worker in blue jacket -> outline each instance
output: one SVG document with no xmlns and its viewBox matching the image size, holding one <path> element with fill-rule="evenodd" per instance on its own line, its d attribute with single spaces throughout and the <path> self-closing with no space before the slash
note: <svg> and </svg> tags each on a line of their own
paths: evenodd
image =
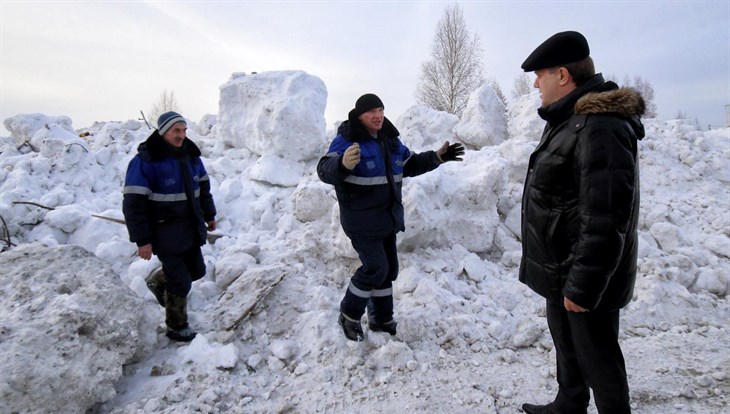
<svg viewBox="0 0 730 414">
<path fill-rule="evenodd" d="M 176 112 L 166 112 L 158 118 L 158 127 L 145 142 L 139 145 L 137 154 L 130 162 L 127 170 L 124 189 L 123 212 L 131 241 L 137 244 L 139 257 L 148 261 L 154 252 L 162 263 L 162 270 L 147 278 L 147 285 L 158 301 L 166 310 L 166 334 L 171 340 L 190 341 L 197 335 L 188 325 L 187 310 L 187 298 L 192 282 L 205 276 L 206 269 L 200 247 L 207 241 L 207 231 L 215 229 L 216 210 L 210 190 L 210 181 L 200 157 L 201 153 L 198 147 L 186 137 L 187 124 L 184 118 Z"/>
<path fill-rule="evenodd" d="M 396 233 L 405 230 L 401 188 L 403 177 L 416 176 L 433 170 L 446 161 L 461 161 L 465 148 L 460 144 L 449 145 L 448 140 L 439 150 L 413 154 L 399 139 L 399 132 L 384 115 L 384 104 L 377 95 L 365 94 L 356 101 L 355 108 L 349 112 L 348 119 L 340 125 L 337 135 L 330 145 L 328 153 L 320 159 L 317 169 L 319 177 L 323 182 L 334 185 L 339 205 L 341 226 L 361 260 L 361 265 L 353 275 L 341 304 L 338 322 L 347 338 L 356 341 L 364 340 L 364 335 L 360 321 L 367 308 L 368 314 L 368 326 L 371 331 L 396 334 L 396 323 L 393 318 L 393 305 L 392 284 L 398 273 L 398 264 L 396 244 Z"/>
</svg>

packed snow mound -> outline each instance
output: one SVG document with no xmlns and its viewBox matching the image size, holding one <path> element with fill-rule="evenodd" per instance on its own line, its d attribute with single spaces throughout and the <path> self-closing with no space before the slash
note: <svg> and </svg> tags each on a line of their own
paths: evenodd
<svg viewBox="0 0 730 414">
<path fill-rule="evenodd" d="M 306 168 L 305 161 L 319 157 L 326 146 L 324 110 L 326 105 L 327 91 L 321 79 L 301 71 L 285 71 L 281 72 L 266 72 L 248 75 L 241 73 L 233 74 L 230 80 L 220 87 L 219 115 L 216 122 L 217 138 L 222 140 L 227 146 L 245 150 L 240 158 L 250 158 L 250 153 L 255 157 L 254 164 L 246 174 L 250 179 L 277 186 L 296 187 Z"/>
<path fill-rule="evenodd" d="M 244 74 L 233 74 L 231 79 L 220 87 L 219 111 L 217 124 L 219 137 L 231 147 L 244 148 L 259 156 L 277 156 L 287 160 L 303 161 L 318 157 L 325 143 L 325 124 L 324 113 L 327 97 L 327 90 L 321 79 L 301 71 L 287 71 L 283 72 L 266 72 L 248 75 Z"/>
<path fill-rule="evenodd" d="M 38 244 L 28 244 L 0 254 L 0 266 L 3 270 L 3 279 L 0 290 L 3 299 L 0 303 L 0 369 L 3 373 L 0 383 L 0 397 L 3 412 L 44 413 L 83 413 L 95 402 L 108 400 L 115 396 L 114 384 L 122 377 L 122 365 L 128 363 L 136 353 L 138 359 L 151 352 L 150 340 L 144 341 L 139 336 L 154 333 L 154 325 L 144 324 L 142 300 L 120 281 L 118 276 L 107 263 L 79 247 L 71 245 L 48 247 Z"/>
<path fill-rule="evenodd" d="M 4 120 L 4 125 L 18 146 L 28 145 L 36 151 L 39 151 L 46 137 L 50 136 L 56 139 L 62 139 L 76 136 L 74 129 L 72 127 L 72 120 L 66 116 L 48 116 L 38 113 L 33 114 L 21 114 Z"/>
<path fill-rule="evenodd" d="M 455 134 L 461 142 L 477 149 L 487 146 L 497 145 L 507 139 L 507 119 L 505 115 L 505 106 L 492 87 L 484 85 L 471 93 L 465 109 L 459 122 L 454 129 Z"/>
<path fill-rule="evenodd" d="M 537 114 L 537 109 L 541 106 L 540 93 L 536 91 L 520 97 L 516 99 L 508 105 L 508 135 L 510 141 L 534 141 L 539 139 L 545 126 L 545 121 L 540 118 Z"/>
<path fill-rule="evenodd" d="M 444 112 L 435 110 L 424 106 L 417 105 L 409 108 L 394 122 L 401 135 L 401 141 L 405 143 L 411 151 L 420 152 L 428 150 L 436 150 L 446 141 L 455 142 L 455 136 L 452 130 L 459 120 L 458 116 Z"/>
</svg>

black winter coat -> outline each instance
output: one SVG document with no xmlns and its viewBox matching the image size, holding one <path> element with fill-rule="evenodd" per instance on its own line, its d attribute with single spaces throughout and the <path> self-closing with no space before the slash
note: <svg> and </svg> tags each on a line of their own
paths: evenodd
<svg viewBox="0 0 730 414">
<path fill-rule="evenodd" d="M 604 82 L 602 75 L 598 74 L 559 101 L 542 108 L 538 112 L 547 122 L 541 141 L 530 157 L 522 204 L 522 241 L 523 251 L 519 280 L 552 302 L 561 303 L 564 297 L 589 310 L 615 310 L 624 307 L 632 298 L 637 269 L 639 190 L 639 177 L 637 141 L 643 138 L 644 130 L 639 118 L 644 113 L 644 102 L 638 92 L 630 89 L 621 89 L 613 82 Z"/>
<path fill-rule="evenodd" d="M 434 150 L 421 153 L 412 153 L 399 139 L 399 132 L 386 117 L 383 126 L 375 138 L 370 136 L 360 121 L 355 116 L 351 116 L 339 126 L 337 135 L 330 145 L 328 153 L 321 158 L 317 167 L 318 175 L 323 182 L 334 185 L 340 210 L 340 220 L 344 233 L 351 238 L 380 238 L 405 229 L 404 220 L 404 209 L 402 203 L 402 185 L 403 177 L 410 177 L 419 175 L 437 168 L 441 163 Z M 342 165 L 343 152 L 355 142 L 359 142 L 361 153 L 361 161 L 351 172 Z"/>
<path fill-rule="evenodd" d="M 206 241 L 207 231 L 206 223 L 215 219 L 216 210 L 210 190 L 210 181 L 200 157 L 200 149 L 186 137 L 181 148 L 175 148 L 165 142 L 156 130 L 152 135 L 138 147 L 138 153 L 130 162 L 126 173 L 123 204 L 123 211 L 131 241 L 141 246 L 151 243 L 155 254 L 160 255 L 169 255 L 181 253 L 195 246 L 203 245 Z"/>
</svg>

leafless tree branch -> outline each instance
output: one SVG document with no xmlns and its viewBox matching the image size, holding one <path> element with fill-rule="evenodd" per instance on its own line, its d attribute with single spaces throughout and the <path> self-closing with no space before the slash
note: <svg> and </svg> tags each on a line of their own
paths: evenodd
<svg viewBox="0 0 730 414">
<path fill-rule="evenodd" d="M 416 95 L 416 99 L 419 104 L 460 116 L 466 107 L 470 93 L 484 84 L 482 61 L 483 53 L 477 34 L 471 37 L 466 27 L 463 12 L 457 4 L 446 6 L 444 14 L 438 24 L 431 51 L 431 59 L 422 64 Z"/>
</svg>

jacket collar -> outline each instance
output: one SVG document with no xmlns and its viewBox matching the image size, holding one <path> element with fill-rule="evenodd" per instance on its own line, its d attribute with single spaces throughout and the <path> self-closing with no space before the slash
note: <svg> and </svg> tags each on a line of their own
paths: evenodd
<svg viewBox="0 0 730 414">
<path fill-rule="evenodd" d="M 348 140 L 354 142 L 362 143 L 373 139 L 373 138 L 362 124 L 360 120 L 351 112 L 348 116 L 348 120 L 343 122 L 338 129 L 338 133 Z M 384 117 L 383 125 L 380 131 L 378 131 L 377 138 L 381 139 L 387 142 L 395 139 L 399 137 L 399 132 L 387 117 Z"/>
<path fill-rule="evenodd" d="M 142 142 L 138 147 L 138 153 L 146 159 L 154 161 L 159 161 L 171 156 L 177 158 L 187 155 L 191 157 L 199 157 L 201 154 L 200 150 L 191 140 L 186 137 L 181 148 L 175 148 L 167 143 L 156 129 L 143 144 Z"/>
<path fill-rule="evenodd" d="M 553 103 L 538 109 L 539 116 L 551 125 L 556 125 L 568 119 L 574 112 L 574 106 L 578 99 L 587 93 L 605 83 L 606 83 L 601 73 L 595 75 L 585 83 L 571 92 L 567 95 L 559 100 Z M 616 83 L 608 82 L 614 85 Z"/>
</svg>

